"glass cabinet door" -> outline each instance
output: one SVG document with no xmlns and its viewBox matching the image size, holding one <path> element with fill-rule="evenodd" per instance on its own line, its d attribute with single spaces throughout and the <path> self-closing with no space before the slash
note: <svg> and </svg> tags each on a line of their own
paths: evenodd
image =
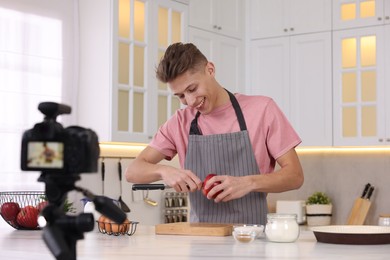
<svg viewBox="0 0 390 260">
<path fill-rule="evenodd" d="M 384 11 L 384 7 L 389 4 L 389 0 L 333 0 L 333 25 L 334 29 L 354 28 L 358 27 L 383 24 L 388 18 L 389 14 Z"/>
<path fill-rule="evenodd" d="M 158 3 L 158 11 L 157 22 L 158 26 L 157 35 L 158 36 L 157 57 L 155 62 L 156 67 L 163 56 L 167 47 L 173 43 L 185 41 L 185 30 L 186 26 L 185 15 L 186 8 L 185 10 L 181 4 L 174 5 L 170 2 L 169 5 L 162 3 Z M 157 84 L 157 127 L 159 127 L 173 115 L 176 110 L 180 108 L 180 102 L 178 98 L 174 96 L 172 92 L 169 89 L 167 85 L 158 81 Z"/>
<path fill-rule="evenodd" d="M 113 66 L 118 68 L 112 71 L 118 75 L 113 75 L 117 85 L 117 123 L 116 128 L 118 132 L 144 133 L 146 129 L 146 124 L 145 120 L 147 111 L 146 104 L 146 96 L 150 90 L 148 90 L 145 70 L 146 66 L 146 53 L 148 52 L 149 44 L 147 34 L 146 21 L 148 16 L 147 1 L 135 0 L 118 0 L 117 40 L 113 43 L 118 45 L 112 47 L 117 48 L 117 63 Z"/>
<path fill-rule="evenodd" d="M 382 139 L 385 135 L 385 120 L 384 95 L 385 91 L 383 82 L 384 78 L 384 58 L 378 53 L 384 53 L 383 26 L 375 28 L 341 31 L 334 34 L 334 60 L 335 64 L 334 69 L 334 89 L 335 141 L 335 145 L 354 145 L 352 144 L 373 145 L 380 144 Z"/>
<path fill-rule="evenodd" d="M 180 106 L 180 102 L 169 90 L 166 84 L 159 83 L 155 75 L 155 70 L 160 59 L 169 45 L 175 42 L 184 42 L 186 38 L 185 29 L 187 25 L 187 18 L 188 6 L 172 0 L 114 0 L 113 39 L 112 47 L 113 51 L 112 74 L 113 83 L 112 100 L 112 110 L 113 118 L 112 123 L 114 140 L 148 143 L 161 124 L 165 122 Z"/>
</svg>

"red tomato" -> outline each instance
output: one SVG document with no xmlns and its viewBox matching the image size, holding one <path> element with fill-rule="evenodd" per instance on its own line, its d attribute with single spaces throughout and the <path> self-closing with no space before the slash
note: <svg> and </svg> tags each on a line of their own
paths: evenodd
<svg viewBox="0 0 390 260">
<path fill-rule="evenodd" d="M 20 210 L 20 207 L 18 203 L 14 202 L 5 202 L 1 207 L 1 214 L 6 221 L 11 221 L 15 220 Z"/>
<path fill-rule="evenodd" d="M 39 203 L 36 207 L 40 213 L 43 209 L 44 208 L 50 203 L 47 201 L 43 201 Z"/>
<path fill-rule="evenodd" d="M 210 179 L 215 176 L 217 175 L 215 174 L 211 174 L 207 175 L 203 182 L 202 189 L 203 194 L 207 197 L 207 195 L 212 188 L 220 184 L 222 183 L 219 181 L 215 182 L 207 189 L 204 188 L 209 180 Z M 218 196 L 218 193 L 219 195 L 222 191 L 222 190 L 218 192 L 211 198 L 214 199 Z"/>
<path fill-rule="evenodd" d="M 38 223 L 37 221 L 39 213 L 38 209 L 36 207 L 32 206 L 27 206 L 23 208 L 22 208 L 18 214 L 16 219 L 18 224 L 23 227 L 28 228 L 36 228 L 38 227 Z"/>
</svg>

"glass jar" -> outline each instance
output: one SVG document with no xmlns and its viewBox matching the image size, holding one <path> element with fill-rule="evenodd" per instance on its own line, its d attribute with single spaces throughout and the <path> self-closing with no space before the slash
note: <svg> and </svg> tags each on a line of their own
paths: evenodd
<svg viewBox="0 0 390 260">
<path fill-rule="evenodd" d="M 390 226 L 390 214 L 380 214 L 378 222 L 379 227 L 380 226 Z"/>
<path fill-rule="evenodd" d="M 272 242 L 292 242 L 296 241 L 299 236 L 299 226 L 297 222 L 297 214 L 288 214 L 268 213 L 267 216 L 267 223 L 265 229 L 265 233 L 268 240 Z"/>
</svg>

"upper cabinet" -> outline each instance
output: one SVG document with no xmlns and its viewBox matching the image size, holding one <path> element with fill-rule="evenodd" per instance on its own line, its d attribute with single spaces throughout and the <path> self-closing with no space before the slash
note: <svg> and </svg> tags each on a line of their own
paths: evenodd
<svg viewBox="0 0 390 260">
<path fill-rule="evenodd" d="M 245 1 L 235 0 L 196 0 L 189 3 L 189 23 L 188 38 L 190 42 L 194 43 L 207 58 L 207 59 L 215 64 L 216 70 L 216 79 L 223 87 L 233 92 L 241 92 L 245 91 L 243 76 L 245 63 L 244 58 L 244 17 L 243 13 L 245 8 Z"/>
<path fill-rule="evenodd" d="M 390 24 L 390 0 L 333 0 L 333 28 L 337 30 L 338 29 L 354 28 L 366 26 L 380 25 L 385 23 Z"/>
<path fill-rule="evenodd" d="M 189 3 L 189 24 L 194 27 L 214 33 L 241 39 L 243 38 L 243 30 L 244 20 L 243 11 L 244 1 L 238 0 L 191 0 Z"/>
<path fill-rule="evenodd" d="M 302 145 L 307 146 L 332 145 L 332 109 L 331 64 L 331 32 L 323 32 L 287 37 L 282 37 L 257 40 L 251 41 L 250 52 L 250 62 L 251 74 L 249 88 L 249 93 L 256 95 L 264 95 L 273 98 L 292 124 L 295 129 L 303 140 Z"/>
<path fill-rule="evenodd" d="M 79 14 L 79 89 L 77 94 L 78 102 L 78 122 L 79 124 L 92 129 L 97 132 L 100 141 L 112 141 L 112 85 L 112 33 L 113 29 L 111 25 L 113 20 L 113 10 L 112 1 L 106 0 L 84 0 L 78 2 L 79 6 L 78 10 Z"/>
<path fill-rule="evenodd" d="M 189 41 L 195 44 L 202 52 L 206 56 L 208 60 L 213 62 L 216 68 L 216 79 L 222 86 L 232 92 L 243 92 L 243 68 L 242 64 L 244 64 L 243 53 L 243 41 L 234 38 L 213 34 L 213 33 L 195 28 L 189 28 Z"/>
<path fill-rule="evenodd" d="M 249 94 L 264 95 L 273 98 L 288 118 L 302 139 L 302 146 L 327 146 L 332 145 L 332 73 L 331 2 L 327 0 L 299 0 L 295 1 L 283 0 L 270 1 L 264 0 L 250 0 L 249 5 L 246 9 L 250 15 L 248 16 L 250 45 L 247 55 L 248 60 L 249 80 L 247 88 Z"/>
<path fill-rule="evenodd" d="M 267 0 L 250 0 L 249 2 L 248 11 L 250 15 L 250 26 L 249 30 L 251 39 L 256 39 L 273 37 L 300 34 L 315 32 L 329 31 L 331 30 L 332 14 L 331 1 L 327 0 L 297 0 L 293 1 L 287 0 L 275 0 L 271 1 Z"/>
<path fill-rule="evenodd" d="M 118 73 L 113 74 L 113 124 L 114 130 L 113 134 L 114 140 L 126 141 L 133 140 L 141 142 L 148 142 L 159 126 L 167 120 L 180 106 L 180 102 L 168 89 L 166 85 L 158 82 L 155 76 L 155 69 L 160 59 L 169 45 L 175 42 L 180 42 L 186 39 L 185 30 L 187 26 L 187 6 L 170 0 L 149 1 L 119 0 L 113 12 L 118 14 L 118 19 L 115 19 L 114 25 L 115 33 L 113 39 L 113 71 Z"/>
<path fill-rule="evenodd" d="M 390 97 L 389 85 L 390 81 L 389 71 L 390 67 L 390 51 L 388 47 L 390 43 L 390 0 L 362 0 L 358 1 L 333 1 L 334 13 L 334 24 L 335 30 L 333 34 L 333 91 L 334 145 L 390 145 L 390 106 L 388 101 Z"/>
<path fill-rule="evenodd" d="M 333 36 L 334 45 L 334 69 L 333 73 L 334 77 L 333 85 L 334 89 L 334 145 L 390 145 L 390 106 L 388 100 L 390 100 L 390 92 L 388 87 L 390 83 L 390 74 L 385 72 L 390 70 L 390 50 L 384 46 L 389 46 L 390 42 L 390 25 L 386 25 L 335 32 Z"/>
<path fill-rule="evenodd" d="M 79 118 L 80 122 L 97 131 L 100 141 L 119 141 L 147 143 L 160 125 L 167 120 L 180 105 L 179 101 L 169 92 L 164 84 L 159 84 L 155 76 L 155 69 L 167 46 L 174 42 L 185 41 L 187 37 L 186 33 L 188 14 L 188 6 L 179 2 L 168 0 L 84 0 L 79 2 L 80 10 L 80 71 Z"/>
</svg>

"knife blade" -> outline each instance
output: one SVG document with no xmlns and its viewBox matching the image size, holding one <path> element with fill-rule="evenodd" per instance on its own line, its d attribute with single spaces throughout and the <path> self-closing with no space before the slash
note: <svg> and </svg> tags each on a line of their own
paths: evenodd
<svg viewBox="0 0 390 260">
<path fill-rule="evenodd" d="M 375 188 L 374 186 L 370 186 L 370 187 L 367 193 L 366 199 L 369 200 L 370 200 L 371 197 Z"/>
<path fill-rule="evenodd" d="M 361 198 L 365 198 L 366 195 L 368 191 L 371 186 L 370 182 L 369 184 L 368 182 L 365 186 L 365 187 L 361 196 Z"/>
</svg>

